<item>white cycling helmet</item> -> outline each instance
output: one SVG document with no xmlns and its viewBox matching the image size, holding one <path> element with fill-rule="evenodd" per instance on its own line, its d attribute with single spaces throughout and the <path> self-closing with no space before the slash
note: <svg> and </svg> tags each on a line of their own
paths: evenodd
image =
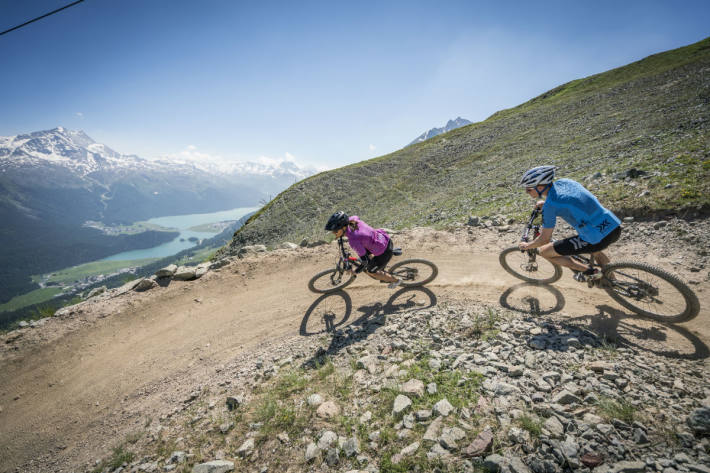
<svg viewBox="0 0 710 473">
<path fill-rule="evenodd" d="M 520 186 L 528 188 L 535 187 L 539 185 L 544 185 L 551 184 L 555 176 L 555 172 L 556 166 L 548 165 L 543 165 L 528 170 L 523 175 L 520 182 Z"/>
</svg>

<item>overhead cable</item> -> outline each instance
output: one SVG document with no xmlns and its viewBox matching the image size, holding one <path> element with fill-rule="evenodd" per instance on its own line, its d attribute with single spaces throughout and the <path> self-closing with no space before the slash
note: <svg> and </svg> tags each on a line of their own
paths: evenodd
<svg viewBox="0 0 710 473">
<path fill-rule="evenodd" d="M 9 29 L 2 32 L 0 32 L 0 36 L 10 32 L 16 30 L 29 24 L 49 16 L 59 12 L 63 10 L 73 6 L 84 1 L 85 0 L 77 0 L 72 3 L 41 16 L 28 21 L 22 24 Z"/>
</svg>

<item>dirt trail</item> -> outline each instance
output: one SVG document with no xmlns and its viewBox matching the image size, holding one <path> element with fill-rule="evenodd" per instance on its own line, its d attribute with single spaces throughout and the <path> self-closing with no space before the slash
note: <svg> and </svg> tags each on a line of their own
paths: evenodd
<svg viewBox="0 0 710 473">
<path fill-rule="evenodd" d="M 53 471 L 79 469 L 103 454 L 146 419 L 168 412 L 181 402 L 194 386 L 204 382 L 225 364 L 259 346 L 323 330 L 322 313 L 329 311 L 346 324 L 387 305 L 394 292 L 362 275 L 347 290 L 352 305 L 351 313 L 343 313 L 345 306 L 337 297 L 321 298 L 305 289 L 309 277 L 329 265 L 336 252 L 334 246 L 292 251 L 279 250 L 254 259 L 241 261 L 193 282 L 172 282 L 167 286 L 98 303 L 93 310 L 70 321 L 55 320 L 24 338 L 0 351 L 0 471 Z M 670 327 L 632 317 L 600 290 L 590 289 L 572 280 L 568 272 L 552 287 L 528 287 L 502 270 L 496 257 L 502 245 L 495 236 L 480 238 L 472 247 L 469 235 L 425 232 L 399 238 L 407 257 L 425 257 L 437 262 L 441 275 L 423 291 L 410 291 L 388 305 L 402 304 L 415 297 L 419 304 L 466 300 L 515 309 L 528 306 L 533 297 L 541 310 L 625 343 L 668 356 L 708 360 L 710 285 L 706 282 L 694 287 L 701 300 L 701 315 L 691 322 Z"/>
</svg>

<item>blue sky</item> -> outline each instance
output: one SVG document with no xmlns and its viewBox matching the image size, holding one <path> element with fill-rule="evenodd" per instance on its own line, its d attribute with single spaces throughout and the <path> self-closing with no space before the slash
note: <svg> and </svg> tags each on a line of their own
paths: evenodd
<svg viewBox="0 0 710 473">
<path fill-rule="evenodd" d="M 299 163 L 333 167 L 396 151 L 426 130 L 458 116 L 480 122 L 499 109 L 512 107 L 567 81 L 617 67 L 661 51 L 686 45 L 710 36 L 710 1 L 608 1 L 580 2 L 480 1 L 280 2 L 145 0 L 86 0 L 79 5 L 0 37 L 0 137 L 61 126 L 80 130 L 120 152 L 151 158 L 167 155 L 217 156 L 240 160 L 293 157 Z M 71 0 L 0 0 L 0 31 L 65 5 Z"/>
</svg>

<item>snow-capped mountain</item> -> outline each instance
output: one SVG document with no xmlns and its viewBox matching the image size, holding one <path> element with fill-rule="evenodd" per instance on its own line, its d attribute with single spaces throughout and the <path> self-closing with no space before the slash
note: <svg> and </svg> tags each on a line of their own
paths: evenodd
<svg viewBox="0 0 710 473">
<path fill-rule="evenodd" d="M 413 141 L 406 146 L 425 141 L 437 135 L 448 132 L 457 128 L 471 124 L 473 123 L 469 121 L 458 116 L 455 120 L 449 120 L 445 126 L 441 128 L 433 128 L 426 132 L 422 134 Z"/>
<path fill-rule="evenodd" d="M 69 130 L 62 127 L 54 129 L 7 137 L 0 137 L 0 167 L 19 167 L 45 164 L 49 163 L 62 166 L 81 176 L 89 176 L 93 173 L 104 171 L 128 170 L 145 172 L 156 171 L 190 172 L 195 170 L 207 173 L 245 177 L 250 175 L 267 176 L 277 179 L 287 178 L 292 183 L 316 173 L 315 169 L 301 166 L 290 160 L 272 160 L 268 163 L 254 162 L 236 162 L 202 156 L 198 159 L 186 159 L 179 157 L 165 157 L 155 160 L 149 160 L 133 155 L 125 155 L 117 152 L 105 145 L 95 141 L 80 130 Z"/>
<path fill-rule="evenodd" d="M 145 168 L 145 161 L 135 156 L 125 156 L 118 153 L 106 146 L 95 142 L 82 131 L 67 130 L 61 126 L 52 130 L 36 132 L 7 137 L 0 137 L 0 167 L 20 167 L 50 163 L 63 166 L 81 175 L 86 175 L 102 169 L 122 167 Z"/>
</svg>

